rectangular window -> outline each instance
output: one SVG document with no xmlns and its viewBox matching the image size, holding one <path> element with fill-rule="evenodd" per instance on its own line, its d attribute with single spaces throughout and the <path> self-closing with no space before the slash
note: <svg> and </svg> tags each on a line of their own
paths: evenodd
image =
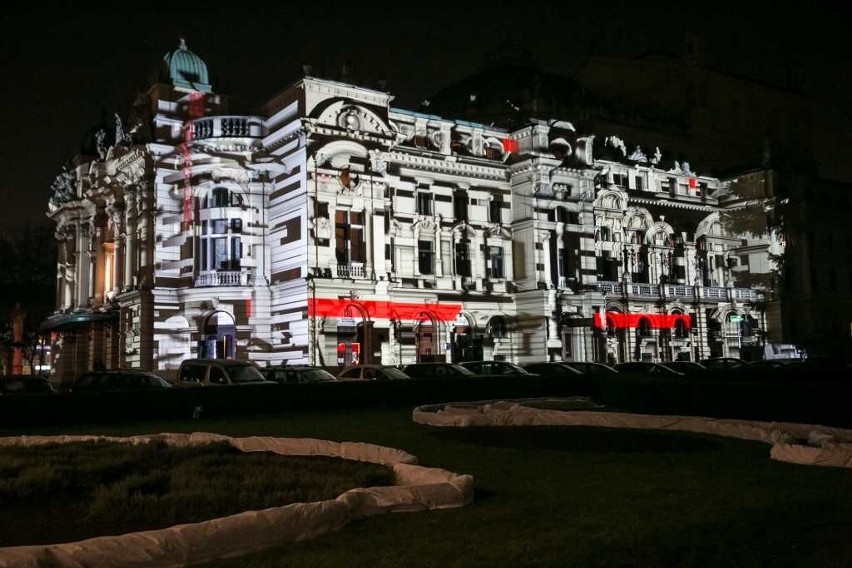
<svg viewBox="0 0 852 568">
<path fill-rule="evenodd" d="M 364 263 L 366 254 L 364 240 L 364 230 L 362 225 L 363 217 L 363 213 L 359 212 L 350 212 L 343 210 L 338 210 L 335 217 L 336 221 L 335 230 L 335 251 L 337 263 L 341 265 L 347 265 L 351 262 L 355 262 Z M 354 221 L 350 224 L 350 220 Z"/>
<path fill-rule="evenodd" d="M 432 215 L 432 198 L 431 194 L 424 192 L 417 192 L 417 213 L 423 215 Z"/>
<path fill-rule="evenodd" d="M 239 270 L 241 265 L 242 249 L 242 243 L 240 237 L 231 237 L 231 256 L 229 270 Z"/>
<path fill-rule="evenodd" d="M 505 277 L 504 268 L 504 263 L 503 248 L 498 246 L 489 246 L 490 265 L 491 263 L 490 272 L 490 278 L 500 279 Z"/>
<path fill-rule="evenodd" d="M 644 189 L 644 180 L 642 176 L 635 176 L 635 182 L 636 190 L 641 191 Z"/>
<path fill-rule="evenodd" d="M 469 200 L 466 192 L 459 190 L 454 193 L 453 199 L 454 209 L 454 216 L 456 221 L 468 221 L 468 214 Z"/>
<path fill-rule="evenodd" d="M 230 219 L 231 231 L 233 233 L 242 233 L 242 229 L 243 225 L 242 219 L 238 218 Z"/>
<path fill-rule="evenodd" d="M 212 221 L 212 234 L 225 234 L 228 232 L 227 227 L 228 227 L 228 223 L 226 219 L 217 219 Z"/>
<path fill-rule="evenodd" d="M 455 250 L 456 274 L 467 277 L 471 276 L 471 271 L 469 249 L 469 244 L 466 242 L 459 242 L 455 244 Z"/>
<path fill-rule="evenodd" d="M 204 238 L 201 241 L 201 262 L 200 268 L 202 271 L 206 271 L 210 269 L 208 260 L 209 256 L 208 243 L 208 239 Z"/>
<path fill-rule="evenodd" d="M 428 275 L 433 274 L 433 259 L 434 255 L 433 250 L 433 245 L 432 241 L 426 240 L 420 240 L 418 243 L 418 265 L 420 274 Z"/>
<path fill-rule="evenodd" d="M 494 199 L 489 202 L 489 221 L 492 223 L 502 223 L 502 200 L 497 198 Z"/>
<path fill-rule="evenodd" d="M 213 248 L 214 260 L 213 265 L 216 270 L 228 270 L 229 266 L 228 241 L 226 237 L 221 237 L 213 239 Z"/>
</svg>

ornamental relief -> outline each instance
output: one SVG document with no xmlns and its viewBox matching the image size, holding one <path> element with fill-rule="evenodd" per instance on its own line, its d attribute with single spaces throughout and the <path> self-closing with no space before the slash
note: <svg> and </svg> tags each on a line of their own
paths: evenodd
<svg viewBox="0 0 852 568">
<path fill-rule="evenodd" d="M 412 227 L 416 232 L 425 233 L 434 233 L 436 229 L 436 224 L 434 220 L 430 217 L 421 217 L 413 223 Z"/>
<path fill-rule="evenodd" d="M 325 217 L 319 217 L 314 219 L 313 223 L 314 237 L 320 239 L 331 239 L 331 224 L 329 219 Z"/>
</svg>

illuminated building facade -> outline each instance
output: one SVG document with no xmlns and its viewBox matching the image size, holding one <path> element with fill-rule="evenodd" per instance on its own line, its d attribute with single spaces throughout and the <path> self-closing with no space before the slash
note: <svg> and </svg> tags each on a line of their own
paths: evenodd
<svg viewBox="0 0 852 568">
<path fill-rule="evenodd" d="M 552 359 L 616 361 L 736 356 L 766 331 L 761 292 L 736 285 L 737 272 L 770 273 L 770 239 L 729 236 L 720 215 L 737 206 L 728 181 L 697 175 L 684 163 L 662 163 L 659 152 L 630 148 L 618 138 L 579 133 L 565 120 L 533 120 L 510 130 L 391 107 L 389 93 L 309 76 L 272 98 L 257 116 L 229 115 L 226 98 L 213 92 L 205 62 L 183 46 L 165 56 L 163 74 L 138 107 L 138 118 L 95 133 L 93 150 L 57 177 L 48 213 L 56 223 L 58 244 L 57 311 L 42 327 L 63 332 L 56 373 L 67 379 L 96 364 L 171 370 L 188 357 L 237 357 L 263 365 L 287 362 L 334 366 L 357 362 L 396 364 L 435 360 L 503 359 L 518 362 Z"/>
</svg>

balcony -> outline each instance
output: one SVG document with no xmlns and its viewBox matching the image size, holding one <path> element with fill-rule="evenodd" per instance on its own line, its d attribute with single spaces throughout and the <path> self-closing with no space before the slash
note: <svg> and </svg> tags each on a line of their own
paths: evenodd
<svg viewBox="0 0 852 568">
<path fill-rule="evenodd" d="M 610 282 L 598 281 L 594 288 L 605 295 L 623 295 L 626 286 L 630 296 L 660 298 L 662 291 L 666 298 L 678 298 L 686 300 L 703 299 L 718 301 L 737 301 L 741 302 L 760 301 L 764 299 L 763 292 L 749 288 L 710 287 L 665 284 L 663 285 L 636 283 L 623 284 L 619 282 Z"/>
<path fill-rule="evenodd" d="M 217 287 L 246 286 L 248 281 L 248 273 L 240 271 L 210 271 L 199 273 L 195 280 L 194 287 Z"/>
<path fill-rule="evenodd" d="M 192 141 L 206 140 L 220 138 L 255 138 L 259 139 L 263 136 L 262 127 L 262 118 L 254 116 L 217 116 L 195 119 L 191 124 Z"/>
<path fill-rule="evenodd" d="M 352 262 L 352 263 L 337 265 L 336 273 L 338 278 L 355 279 L 365 279 L 365 268 L 363 263 Z"/>
</svg>

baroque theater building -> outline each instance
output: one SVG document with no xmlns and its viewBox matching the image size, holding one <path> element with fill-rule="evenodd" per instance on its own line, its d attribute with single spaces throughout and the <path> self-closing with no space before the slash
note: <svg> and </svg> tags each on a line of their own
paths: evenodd
<svg viewBox="0 0 852 568">
<path fill-rule="evenodd" d="M 667 161 L 659 148 L 643 148 L 604 133 L 578 132 L 568 117 L 541 117 L 507 129 L 393 107 L 391 93 L 308 75 L 270 99 L 255 116 L 229 114 L 228 98 L 214 91 L 207 64 L 183 44 L 165 56 L 161 73 L 126 124 L 121 118 L 95 131 L 92 146 L 55 178 L 48 216 L 55 222 L 58 251 L 56 311 L 41 327 L 58 332 L 56 374 L 67 379 L 95 365 L 169 370 L 191 357 L 250 359 L 262 366 L 287 362 L 331 366 L 368 362 L 398 365 L 419 361 L 506 360 L 519 363 L 544 360 L 656 361 L 742 355 L 766 334 L 764 290 L 740 283 L 773 270 L 770 253 L 781 254 L 780 245 L 771 233 L 732 234 L 725 214 L 745 207 L 732 188 L 736 182 L 699 175 L 685 162 Z"/>
</svg>

